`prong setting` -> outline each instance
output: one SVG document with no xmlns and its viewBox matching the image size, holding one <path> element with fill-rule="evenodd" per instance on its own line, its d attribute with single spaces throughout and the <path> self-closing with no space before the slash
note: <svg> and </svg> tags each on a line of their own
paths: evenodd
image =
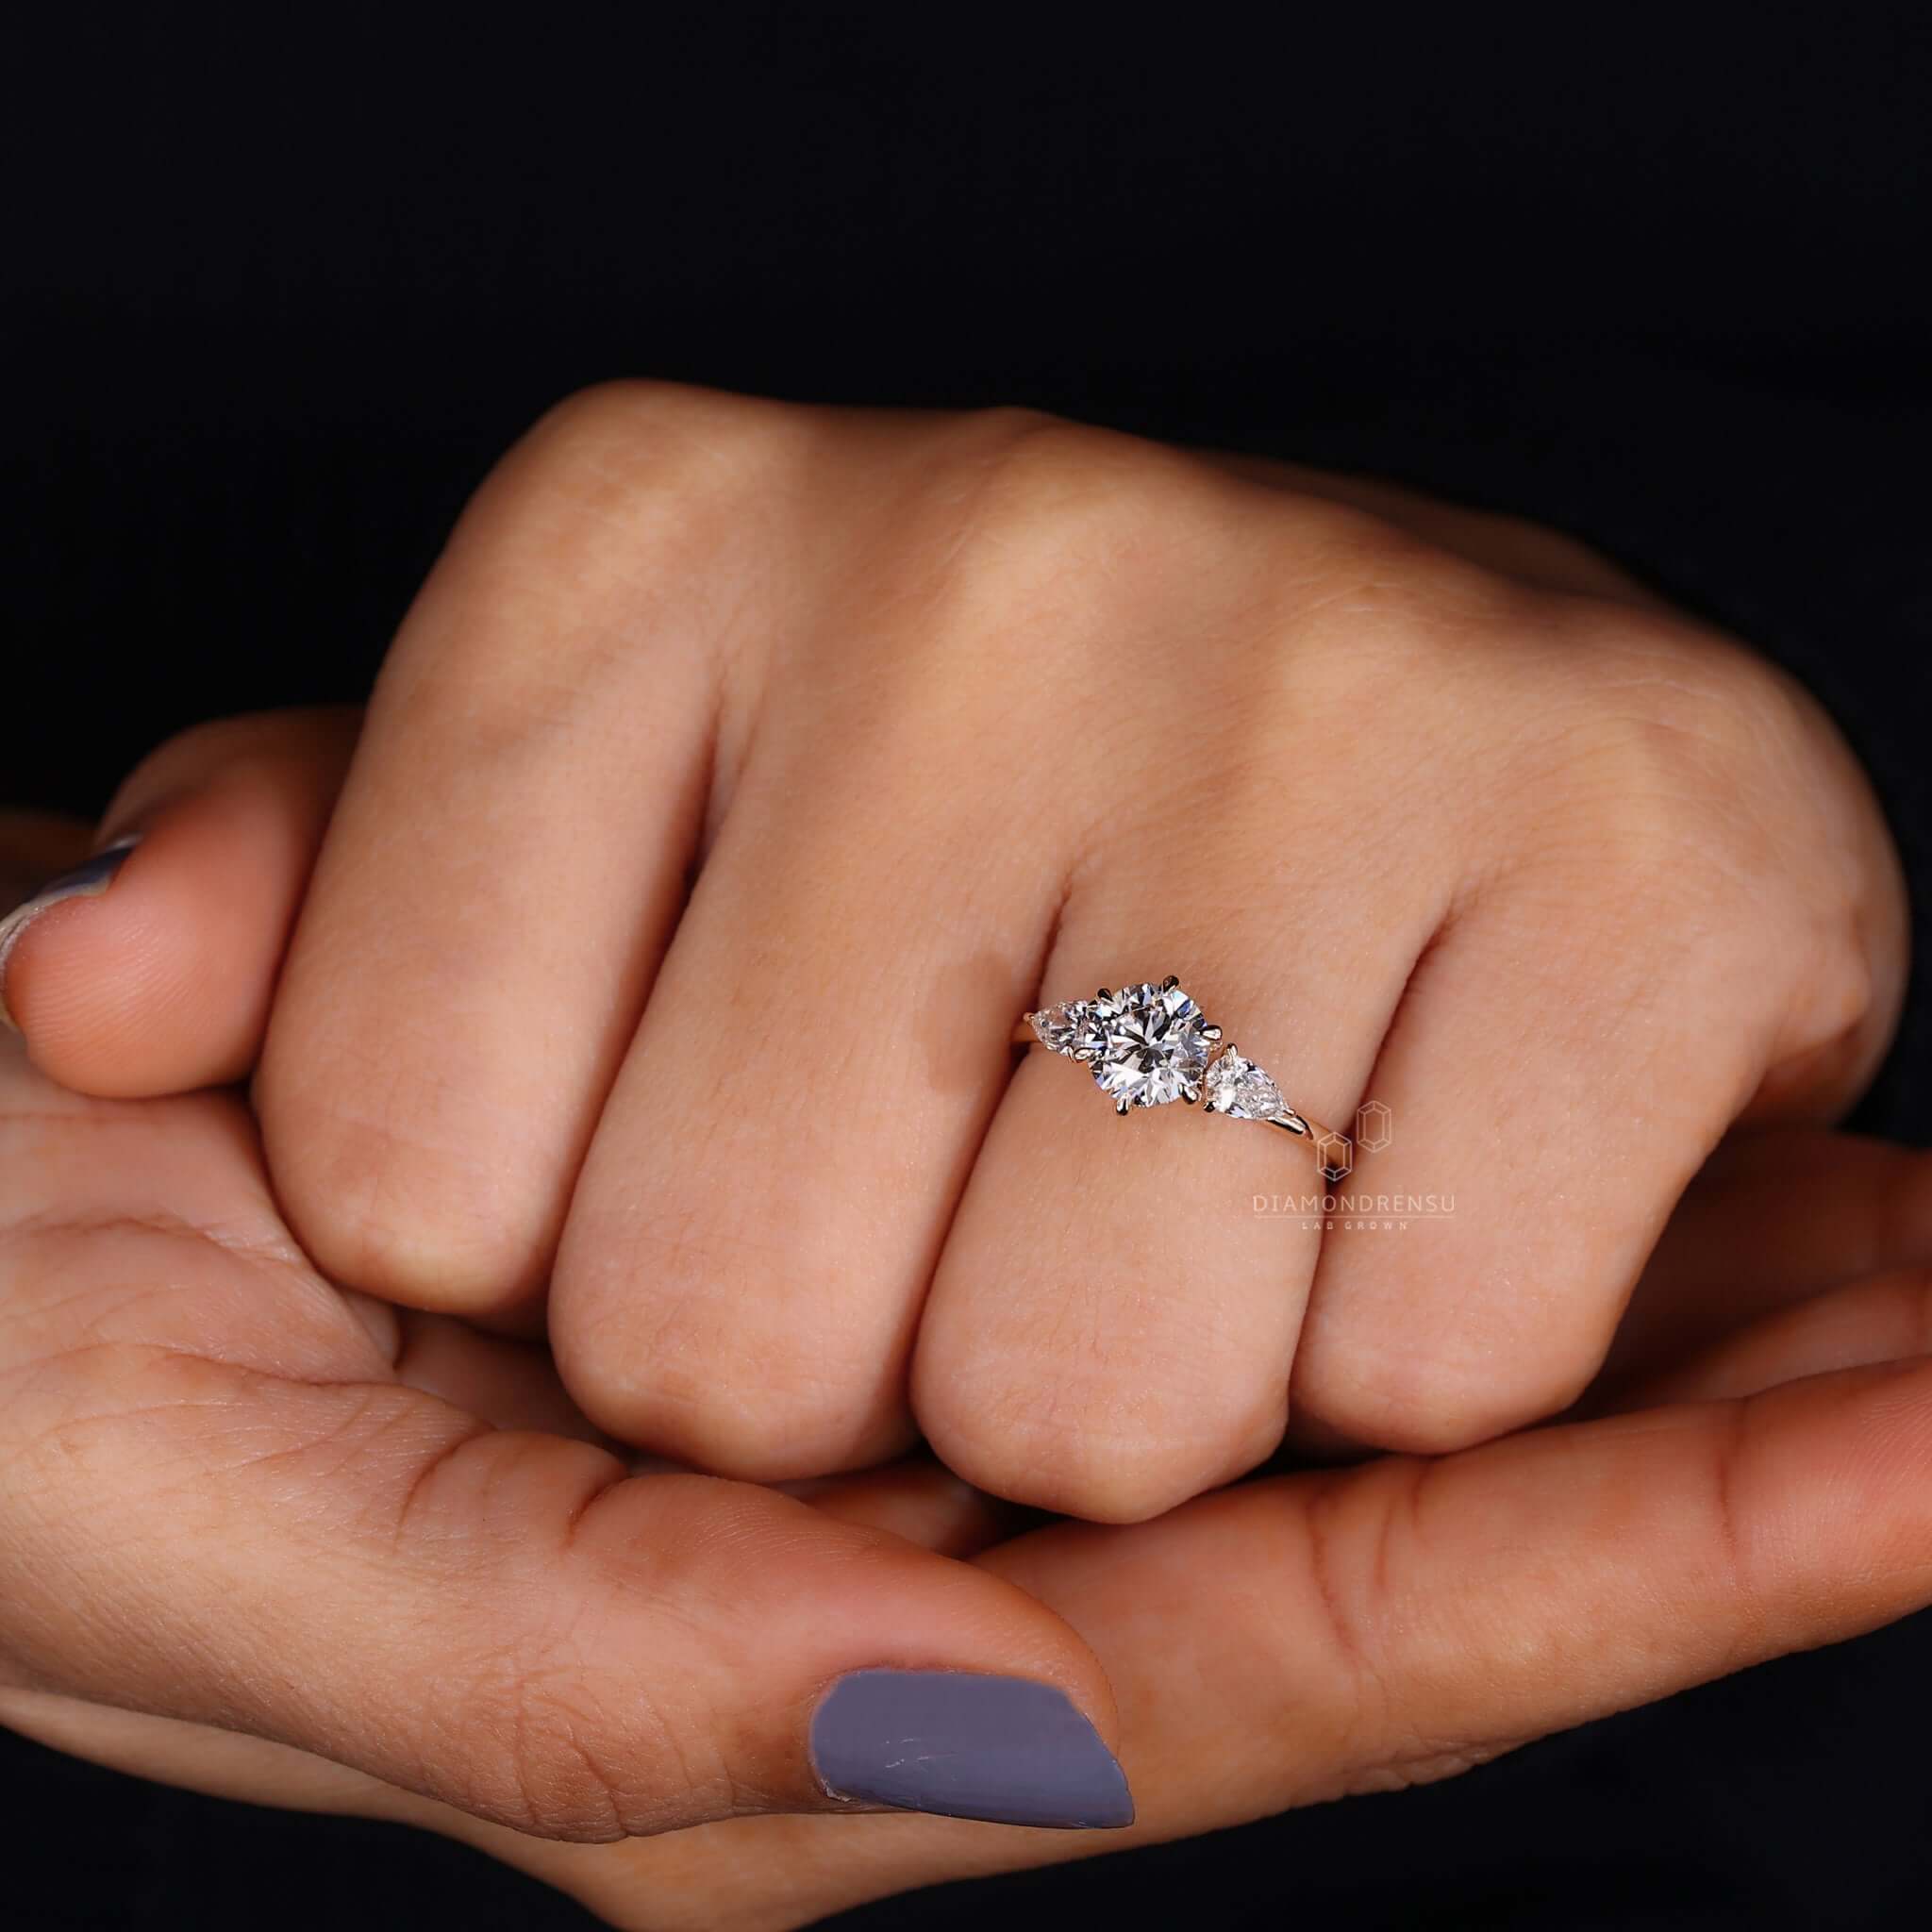
<svg viewBox="0 0 1932 1932">
<path fill-rule="evenodd" d="M 1083 1004 L 1078 1022 L 1047 1043 L 1063 1042 L 1065 1050 L 1087 1064 L 1096 1083 L 1122 1111 L 1197 1097 L 1212 1047 L 1202 1033 L 1202 1010 L 1173 974 L 1161 983 L 1129 983 Z"/>
<path fill-rule="evenodd" d="M 1023 1042 L 1026 1029 L 1053 1052 L 1084 1064 L 1121 1119 L 1141 1108 L 1175 1103 L 1237 1119 L 1257 1121 L 1323 1147 L 1332 1139 L 1347 1146 L 1346 1139 L 1305 1119 L 1288 1105 L 1272 1075 L 1243 1056 L 1219 1024 L 1208 1022 L 1200 1007 L 1182 988 L 1176 974 L 1158 982 L 1128 983 L 1117 991 L 1102 987 L 1092 999 L 1070 1001 L 1025 1014 L 1017 1036 Z"/>
</svg>

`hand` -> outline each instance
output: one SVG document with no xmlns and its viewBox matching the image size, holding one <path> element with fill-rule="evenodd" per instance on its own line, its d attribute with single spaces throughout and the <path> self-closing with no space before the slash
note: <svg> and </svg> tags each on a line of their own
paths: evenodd
<svg viewBox="0 0 1932 1932">
<path fill-rule="evenodd" d="M 1018 1586 L 950 1558 L 993 1534 L 986 1504 L 935 1467 L 891 1470 L 821 1487 L 811 1501 L 690 1474 L 633 1474 L 572 1406 L 541 1350 L 340 1291 L 318 1274 L 277 1216 L 246 1106 L 231 1091 L 129 1103 L 81 1098 L 31 1071 L 15 1040 L 0 1039 L 0 1720 L 112 1761 L 125 1746 L 164 1776 L 184 1760 L 244 1766 L 261 1797 L 325 1789 L 349 1803 L 592 1842 L 760 1811 L 861 1810 L 897 1802 L 1035 1824 L 1118 1825 L 1132 1813 L 1119 1768 L 1082 1708 L 1110 1736 L 1118 1724 L 1101 1667 L 1073 1630 Z M 52 926 L 125 916 L 197 876 L 160 832 L 110 900 L 51 894 L 41 905 Z M 261 857 L 315 821 L 304 797 L 268 793 L 245 759 L 184 814 L 236 807 L 254 783 L 263 812 L 238 814 Z M 913 1730 L 946 1759 L 940 1782 L 912 1790 L 884 1742 Z M 0 868 L 33 852 L 59 870 L 58 828 L 30 821 L 5 826 Z M 286 871 L 275 892 L 246 905 L 271 921 L 301 881 Z"/>
<path fill-rule="evenodd" d="M 909 1887 L 1228 1825 L 1295 1804 L 1448 1774 L 1537 1735 L 1786 1651 L 1849 1635 L 1932 1601 L 1932 1373 L 1923 1357 L 1932 1242 L 1932 1158 L 1817 1133 L 1765 1134 L 1722 1157 L 1688 1194 L 1641 1288 L 1620 1342 L 1618 1404 L 1675 1404 L 1536 1431 L 1454 1456 L 1247 1482 L 1131 1528 L 1060 1524 L 1003 1540 L 998 1512 L 939 1472 L 913 1463 L 814 1486 L 811 1504 L 693 1476 L 621 1476 L 536 1348 L 332 1291 L 274 1214 L 245 1114 L 231 1095 L 111 1104 L 71 1096 L 0 1049 L 0 1723 L 119 1769 L 254 1801 L 414 1822 L 475 1842 L 641 1932 L 783 1927 Z M 913 1816 L 690 1818 L 814 1799 L 801 1767 L 805 1681 L 866 1656 L 1030 1669 L 1072 1686 L 1116 1740 L 1140 1804 L 1127 1832 L 1033 1832 Z M 251 958 L 301 876 L 270 861 L 315 836 L 312 800 L 277 787 L 273 725 L 228 763 L 213 756 L 106 895 L 49 913 L 44 943 L 66 958 L 146 930 L 158 967 L 205 855 L 242 826 L 257 836 L 258 931 L 225 935 Z M 163 972 L 146 981 L 158 1045 L 218 1052 L 230 1008 L 167 997 Z M 1092 1663 L 1054 1612 L 1091 1640 L 1118 1697 L 1118 1723 Z M 886 1529 L 972 1561 L 925 1557 Z M 662 1835 L 588 1843 L 618 1827 Z"/>
<path fill-rule="evenodd" d="M 537 1333 L 544 1318 L 569 1395 L 610 1437 L 707 1470 L 766 1482 L 876 1465 L 924 1437 L 953 1470 L 996 1496 L 1107 1522 L 1144 1519 L 1256 1466 L 1279 1442 L 1444 1452 L 1562 1410 L 1593 1377 L 1672 1203 L 1731 1124 L 1830 1120 L 1862 1086 L 1890 1029 L 1902 985 L 1903 908 L 1891 851 L 1859 774 L 1818 709 L 1787 679 L 1556 537 L 1368 486 L 1177 452 L 1021 415 L 912 418 L 782 408 L 678 390 L 618 386 L 565 404 L 502 464 L 465 516 L 385 667 L 282 978 L 255 1092 L 277 1201 L 327 1277 L 387 1301 Z M 40 1065 L 85 1091 L 147 1094 L 247 1069 L 296 892 L 274 821 L 183 799 L 238 728 L 169 747 L 116 805 L 179 881 L 165 939 L 106 909 L 21 941 L 7 983 Z M 1392 1109 L 1393 1142 L 1354 1176 L 1374 1194 L 1451 1197 L 1455 1215 L 1397 1238 L 1250 1206 L 1319 1189 L 1307 1149 L 1280 1134 L 1163 1108 L 1121 1122 L 1074 1068 L 1037 1054 L 1014 1074 L 1008 1034 L 1028 1005 L 1173 970 L 1312 1116 L 1345 1124 L 1369 1096 Z M 276 755 L 317 817 L 338 784 L 344 726 L 286 722 Z"/>
</svg>

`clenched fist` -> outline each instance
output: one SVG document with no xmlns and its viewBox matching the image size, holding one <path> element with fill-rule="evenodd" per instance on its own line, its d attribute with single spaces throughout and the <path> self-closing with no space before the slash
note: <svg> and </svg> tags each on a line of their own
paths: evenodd
<svg viewBox="0 0 1932 1932">
<path fill-rule="evenodd" d="M 1302 1446 L 1453 1450 L 1564 1408 L 1594 1375 L 1672 1203 L 1733 1124 L 1828 1120 L 1858 1091 L 1887 1037 L 1902 982 L 1903 910 L 1890 846 L 1861 778 L 1819 709 L 1787 678 L 1559 538 L 1365 485 L 1159 447 L 1019 412 L 934 417 L 791 408 L 669 388 L 618 385 L 577 396 L 539 424 L 481 491 L 407 621 L 368 710 L 275 1001 L 255 1094 L 278 1202 L 330 1278 L 390 1302 L 528 1328 L 542 1299 L 564 1385 L 611 1437 L 705 1470 L 766 1481 L 861 1468 L 924 1438 L 954 1471 L 999 1496 L 1106 1522 L 1144 1519 L 1251 1469 L 1291 1430 Z M 1173 973 L 1309 1116 L 1345 1125 L 1368 1099 L 1390 1108 L 1391 1141 L 1350 1178 L 1370 1199 L 1449 1198 L 1453 1215 L 1394 1230 L 1254 1207 L 1323 1189 L 1306 1142 L 1165 1107 L 1121 1119 L 1066 1066 L 1008 1045 L 1029 1006 Z M 109 945 L 70 969 L 24 941 L 8 983 L 42 1065 L 79 1088 L 124 1092 L 242 1071 L 260 1028 L 290 858 L 267 851 L 253 902 L 218 847 L 232 907 L 177 936 L 180 996 L 160 1016 Z M 275 727 L 320 820 L 350 726 L 322 720 Z M 123 796 L 121 824 L 180 783 L 237 725 L 163 750 Z M 167 1027 L 220 998 L 232 1037 L 171 1061 Z M 241 813 L 225 838 L 265 841 Z"/>
</svg>

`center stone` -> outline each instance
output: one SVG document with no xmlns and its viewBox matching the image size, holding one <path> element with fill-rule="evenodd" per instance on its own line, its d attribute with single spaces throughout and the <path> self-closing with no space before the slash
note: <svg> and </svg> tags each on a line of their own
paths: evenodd
<svg viewBox="0 0 1932 1932">
<path fill-rule="evenodd" d="M 1203 1011 L 1182 989 L 1141 984 L 1124 988 L 1091 1007 L 1091 1016 L 1102 1035 L 1102 1048 L 1090 1059 L 1095 1082 L 1120 1105 L 1145 1107 L 1170 1103 L 1198 1092 L 1211 1045 L 1202 1035 Z"/>
</svg>

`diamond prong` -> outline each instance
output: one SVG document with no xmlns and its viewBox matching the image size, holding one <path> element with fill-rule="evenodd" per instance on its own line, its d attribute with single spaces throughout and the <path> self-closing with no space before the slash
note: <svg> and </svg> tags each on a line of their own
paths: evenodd
<svg viewBox="0 0 1932 1932">
<path fill-rule="evenodd" d="M 1160 983 L 1162 991 L 1172 991 L 1177 988 L 1179 984 L 1177 975 L 1170 974 Z"/>
<path fill-rule="evenodd" d="M 1223 1029 L 1217 1025 L 1203 1025 L 1199 1030 L 1202 1038 L 1210 1041 L 1219 1041 L 1223 1036 Z"/>
<path fill-rule="evenodd" d="M 1058 1049 L 1087 1062 L 1094 1080 L 1123 1116 L 1135 1109 L 1208 1095 L 1203 1081 L 1212 1056 L 1212 1045 L 1199 1035 L 1200 1008 L 1176 980 L 1165 991 L 1150 981 L 1134 982 L 1113 991 L 1102 987 L 1094 1002 L 1078 1002 L 1079 1023 Z"/>
<path fill-rule="evenodd" d="M 1201 1089 L 1196 1086 L 1183 1090 L 1183 1099 L 1186 1105 L 1192 1106 L 1198 1104 L 1201 1098 Z"/>
</svg>

